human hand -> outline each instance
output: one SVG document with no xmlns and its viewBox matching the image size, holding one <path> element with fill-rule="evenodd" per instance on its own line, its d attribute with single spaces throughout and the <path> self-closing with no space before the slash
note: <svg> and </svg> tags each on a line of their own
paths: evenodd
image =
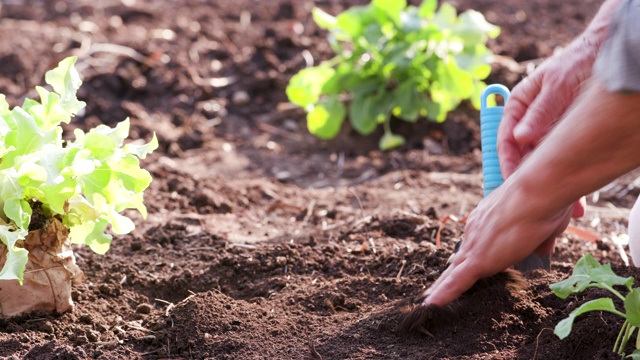
<svg viewBox="0 0 640 360">
<path fill-rule="evenodd" d="M 512 174 L 522 161 L 539 143 L 542 139 L 560 119 L 574 101 L 581 90 L 584 82 L 591 77 L 593 64 L 596 54 L 596 50 L 580 39 L 571 44 L 560 53 L 550 58 L 514 88 L 506 104 L 503 118 L 498 132 L 497 145 L 502 175 L 506 179 Z M 572 214 L 574 218 L 580 217 L 584 214 L 585 202 L 584 197 L 574 204 Z"/>
<path fill-rule="evenodd" d="M 565 230 L 571 217 L 571 207 L 553 214 L 533 214 L 523 209 L 522 202 L 528 197 L 515 194 L 512 186 L 510 191 L 502 186 L 485 198 L 469 216 L 465 228 L 465 238 L 458 251 L 453 257 L 449 266 L 427 291 L 423 305 L 434 305 L 443 306 L 449 304 L 472 286 L 479 279 L 490 276 L 504 270 L 523 259 L 535 251 L 552 251 L 555 244 L 555 238 Z M 526 233 L 526 239 L 522 238 Z"/>
<path fill-rule="evenodd" d="M 572 44 L 547 60 L 529 76 L 515 86 L 505 106 L 503 118 L 499 129 L 497 142 L 499 158 L 503 177 L 508 178 L 518 166 L 526 155 L 531 152 L 567 110 L 580 92 L 583 83 L 591 77 L 593 63 L 595 59 L 596 51 L 581 41 L 574 41 Z"/>
</svg>

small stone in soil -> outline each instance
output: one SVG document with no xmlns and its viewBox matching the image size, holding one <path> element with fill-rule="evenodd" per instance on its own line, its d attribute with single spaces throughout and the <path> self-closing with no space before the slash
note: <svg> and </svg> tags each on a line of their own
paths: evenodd
<svg viewBox="0 0 640 360">
<path fill-rule="evenodd" d="M 136 308 L 136 313 L 143 314 L 148 314 L 151 312 L 152 308 L 151 304 L 143 303 L 141 304 L 139 304 Z"/>
<path fill-rule="evenodd" d="M 93 320 L 90 315 L 86 314 L 84 315 L 82 315 L 77 319 L 81 322 L 89 325 L 93 323 Z"/>
<path fill-rule="evenodd" d="M 84 344 L 88 342 L 88 340 L 87 336 L 83 335 L 79 335 L 81 336 L 78 336 L 75 342 L 77 345 L 82 344 Z"/>
</svg>

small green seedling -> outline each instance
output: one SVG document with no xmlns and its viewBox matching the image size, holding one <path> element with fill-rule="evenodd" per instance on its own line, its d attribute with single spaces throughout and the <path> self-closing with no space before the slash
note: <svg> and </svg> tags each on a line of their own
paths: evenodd
<svg viewBox="0 0 640 360">
<path fill-rule="evenodd" d="M 480 95 L 486 84 L 482 82 L 491 72 L 490 60 L 493 54 L 485 45 L 488 39 L 498 36 L 500 29 L 486 21 L 481 13 L 470 9 L 459 15 L 453 6 L 443 3 L 437 10 L 437 0 L 424 0 L 419 7 L 407 6 L 406 0 L 372 0 L 369 5 L 352 7 L 335 17 L 317 8 L 313 8 L 313 18 L 320 27 L 329 31 L 329 43 L 337 56 L 316 66 L 304 69 L 292 77 L 286 90 L 289 100 L 307 111 L 307 124 L 310 132 L 321 139 L 330 139 L 337 136 L 347 116 L 354 130 L 365 136 L 373 133 L 380 123 L 385 132 L 378 145 L 384 150 L 404 145 L 405 139 L 391 132 L 390 125 L 391 116 L 414 123 L 422 116 L 438 122 L 444 121 L 448 112 L 456 108 L 463 99 L 470 99 L 478 109 Z"/>
<path fill-rule="evenodd" d="M 589 254 L 585 254 L 576 264 L 570 277 L 560 282 L 550 285 L 551 290 L 560 298 L 565 299 L 572 294 L 581 292 L 589 288 L 596 288 L 605 289 L 624 302 L 624 312 L 617 309 L 614 304 L 612 298 L 606 297 L 588 301 L 572 311 L 568 317 L 557 324 L 554 332 L 560 339 L 564 339 L 570 334 L 574 320 L 580 315 L 592 311 L 607 311 L 620 316 L 625 319 L 614 346 L 613 351 L 624 357 L 624 351 L 629 340 L 640 326 L 640 289 L 632 287 L 634 282 L 634 277 L 620 277 L 613 272 L 610 264 L 601 265 Z M 634 359 L 640 359 L 640 332 L 636 338 L 636 350 L 627 357 Z M 624 297 L 614 286 L 626 287 L 628 293 Z"/>
</svg>

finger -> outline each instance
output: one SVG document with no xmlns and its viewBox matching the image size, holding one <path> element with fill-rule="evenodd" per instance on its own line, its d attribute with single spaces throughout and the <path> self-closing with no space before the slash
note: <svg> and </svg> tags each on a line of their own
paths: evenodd
<svg viewBox="0 0 640 360">
<path fill-rule="evenodd" d="M 540 82 L 535 74 L 530 77 L 526 78 L 514 88 L 511 95 L 506 103 L 502 121 L 499 128 L 497 140 L 499 160 L 500 161 L 502 174 L 505 179 L 508 178 L 519 164 L 522 158 L 521 148 L 513 135 L 514 129 L 524 116 L 540 91 Z"/>
<path fill-rule="evenodd" d="M 558 96 L 552 91 L 542 91 L 531 104 L 526 112 L 520 121 L 513 130 L 513 135 L 517 143 L 521 146 L 527 145 L 535 147 L 562 115 L 566 110 L 568 104 L 562 102 Z"/>
<path fill-rule="evenodd" d="M 573 204 L 572 218 L 579 218 L 583 216 L 584 216 L 586 209 L 586 197 L 583 196 L 577 201 Z"/>
<path fill-rule="evenodd" d="M 428 295 L 422 305 L 432 305 L 443 306 L 447 305 L 453 301 L 474 285 L 476 281 L 480 278 L 474 270 L 468 265 L 472 262 L 467 259 L 462 261 L 460 264 L 450 266 L 434 284 L 428 291 Z"/>
<path fill-rule="evenodd" d="M 518 144 L 513 136 L 513 129 L 516 124 L 505 124 L 503 119 L 503 126 L 501 123 L 497 143 L 498 157 L 502 175 L 504 179 L 508 178 L 515 170 L 520 163 L 523 156 L 518 145 Z M 500 139 L 500 133 L 502 130 L 505 134 Z"/>
<path fill-rule="evenodd" d="M 546 240 L 537 248 L 534 251 L 535 254 L 546 256 L 550 257 L 553 254 L 555 247 L 557 239 L 557 235 L 556 237 L 555 235 L 550 237 Z"/>
</svg>

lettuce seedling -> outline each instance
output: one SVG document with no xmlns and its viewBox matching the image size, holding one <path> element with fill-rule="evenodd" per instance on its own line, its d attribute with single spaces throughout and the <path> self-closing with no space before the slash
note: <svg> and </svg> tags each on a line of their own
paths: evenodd
<svg viewBox="0 0 640 360">
<path fill-rule="evenodd" d="M 624 311 L 617 310 L 611 297 L 606 297 L 588 301 L 572 311 L 568 317 L 557 324 L 554 333 L 561 339 L 566 338 L 571 332 L 573 323 L 577 316 L 592 311 L 605 311 L 613 313 L 625 319 L 614 346 L 613 351 L 624 356 L 624 351 L 629 340 L 640 326 L 640 288 L 632 288 L 634 281 L 634 277 L 620 277 L 613 272 L 610 264 L 601 265 L 589 254 L 585 254 L 576 264 L 570 277 L 557 283 L 550 285 L 551 290 L 560 298 L 565 299 L 572 294 L 581 292 L 589 288 L 595 288 L 606 289 L 623 302 Z M 640 333 L 636 338 L 636 350 L 629 357 L 635 359 L 640 359 Z M 628 293 L 624 297 L 614 286 L 625 287 Z"/>
<path fill-rule="evenodd" d="M 69 231 L 71 243 L 87 245 L 94 251 L 103 255 L 110 246 L 112 236 L 106 233 L 108 226 L 114 234 L 127 234 L 135 228 L 132 220 L 120 213 L 126 209 L 137 209 L 145 218 L 147 213 L 143 201 L 143 192 L 149 185 L 152 179 L 148 172 L 140 168 L 139 159 L 143 159 L 159 146 L 155 134 L 149 143 L 140 145 L 123 143 L 128 136 L 130 124 L 128 118 L 113 128 L 104 125 L 100 125 L 86 133 L 79 129 L 74 130 L 75 140 L 63 141 L 61 123 L 68 123 L 86 104 L 76 98 L 76 93 L 82 82 L 74 66 L 76 57 L 70 57 L 61 61 L 56 68 L 46 73 L 45 80 L 53 92 L 41 87 L 35 87 L 41 101 L 26 99 L 22 105 L 11 109 L 4 95 L 0 94 L 0 239 L 7 248 L 6 262 L 0 273 L 0 280 L 17 280 L 22 284 L 24 271 L 28 258 L 28 252 L 23 246 L 23 241 L 28 233 L 34 204 L 38 204 L 46 216 L 58 218 Z"/>
<path fill-rule="evenodd" d="M 406 139 L 391 132 L 390 121 L 393 116 L 412 123 L 423 117 L 439 122 L 444 121 L 448 112 L 456 108 L 462 100 L 469 99 L 479 109 L 480 92 L 486 87 L 482 81 L 491 71 L 490 61 L 493 54 L 485 45 L 488 39 L 498 36 L 500 29 L 486 21 L 482 14 L 471 9 L 458 16 L 454 7 L 444 2 L 438 10 L 436 0 L 425 0 L 419 7 L 407 6 L 406 0 L 372 0 L 369 5 L 352 7 L 335 17 L 315 7 L 311 15 L 320 27 L 329 31 L 329 42 L 337 56 L 314 67 L 305 68 L 291 78 L 286 90 L 289 100 L 307 111 L 307 123 L 309 131 L 320 139 L 332 139 L 338 134 L 347 116 L 354 129 L 362 135 L 369 135 L 382 123 L 385 133 L 378 145 L 385 150 L 403 145 Z"/>
</svg>

